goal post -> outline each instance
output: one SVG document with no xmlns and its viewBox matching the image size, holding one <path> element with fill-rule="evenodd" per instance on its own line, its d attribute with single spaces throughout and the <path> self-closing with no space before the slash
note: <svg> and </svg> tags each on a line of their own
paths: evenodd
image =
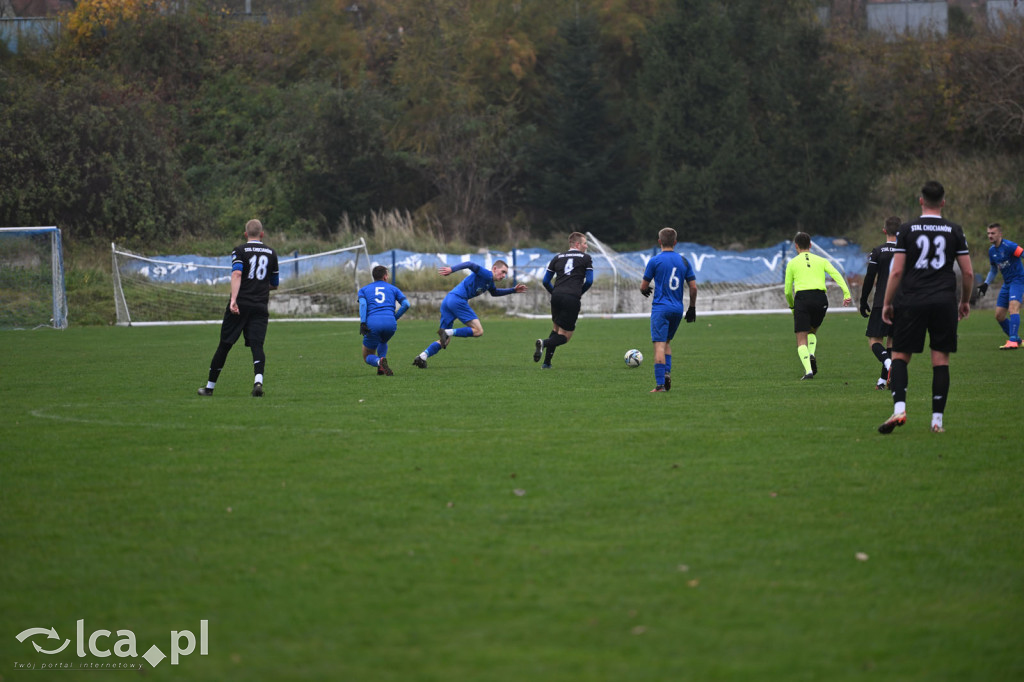
<svg viewBox="0 0 1024 682">
<path fill-rule="evenodd" d="M 171 256 L 144 256 L 111 243 L 112 273 L 117 324 L 127 326 L 218 323 L 222 320 L 230 293 L 231 257 Z M 280 287 L 271 294 L 269 306 L 271 319 L 344 321 L 358 318 L 357 292 L 362 283 L 369 282 L 370 261 L 364 238 L 354 244 L 316 254 L 279 256 Z"/>
<path fill-rule="evenodd" d="M 64 330 L 68 324 L 68 314 L 61 232 L 56 226 L 39 227 L 12 227 L 0 228 L 0 329 L 18 329 L 48 327 Z"/>
</svg>

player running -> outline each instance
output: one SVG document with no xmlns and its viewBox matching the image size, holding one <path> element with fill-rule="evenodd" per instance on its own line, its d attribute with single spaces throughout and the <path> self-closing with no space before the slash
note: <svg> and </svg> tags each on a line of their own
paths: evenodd
<svg viewBox="0 0 1024 682">
<path fill-rule="evenodd" d="M 389 282 L 389 272 L 386 266 L 378 265 L 372 269 L 373 282 L 361 288 L 358 292 L 360 323 L 360 333 L 363 337 L 362 348 L 363 361 L 369 365 L 377 368 L 377 375 L 393 376 L 393 372 L 388 365 L 386 357 L 389 341 L 397 330 L 397 321 L 410 307 L 409 301 L 401 291 Z"/>
<path fill-rule="evenodd" d="M 519 284 L 512 288 L 496 288 L 495 283 L 504 280 L 508 272 L 508 264 L 502 260 L 496 260 L 490 270 L 468 261 L 450 267 L 446 266 L 439 269 L 441 276 L 447 276 L 456 271 L 464 269 L 471 269 L 471 274 L 464 279 L 447 294 L 441 303 L 440 326 L 438 332 L 439 340 L 432 343 L 413 360 L 413 365 L 422 369 L 427 368 L 427 359 L 448 346 L 452 337 L 478 337 L 483 335 L 484 330 L 478 317 L 469 304 L 469 300 L 485 292 L 489 292 L 492 297 L 526 292 L 527 288 L 525 284 Z M 453 325 L 456 319 L 467 325 L 454 330 Z"/>
<path fill-rule="evenodd" d="M 798 355 L 805 371 L 800 380 L 813 379 L 817 373 L 816 350 L 816 332 L 824 320 L 828 307 L 828 299 L 826 293 L 826 273 L 841 287 L 844 296 L 843 305 L 848 307 L 852 301 L 848 286 L 841 274 L 827 259 L 810 253 L 811 239 L 809 234 L 799 231 L 793 239 L 798 254 L 786 264 L 784 292 L 788 304 L 793 313 Z"/>
<path fill-rule="evenodd" d="M 650 321 L 651 336 L 654 350 L 654 366 L 656 385 L 651 393 L 670 391 L 671 385 L 672 350 L 670 344 L 683 318 L 688 324 L 696 320 L 695 306 L 697 294 L 697 286 L 694 272 L 688 261 L 675 251 L 678 233 L 672 228 L 666 227 L 659 231 L 658 242 L 662 250 L 647 263 L 640 287 L 641 294 L 648 298 L 652 292 L 650 284 L 654 283 L 654 292 Z M 689 295 L 689 305 L 684 314 L 682 282 L 687 284 Z"/>
<path fill-rule="evenodd" d="M 884 223 L 883 232 L 887 238 L 885 243 L 873 249 L 869 256 L 860 301 L 860 314 L 868 320 L 865 334 L 868 338 L 871 350 L 882 364 L 882 370 L 875 387 L 878 391 L 887 389 L 892 347 L 891 326 L 883 321 L 881 315 L 892 256 L 895 251 L 896 233 L 903 220 L 896 216 L 890 216 Z M 872 307 L 868 305 L 868 299 L 877 280 Z M 887 344 L 882 343 L 887 340 Z"/>
<path fill-rule="evenodd" d="M 1021 262 L 1021 257 L 1024 252 L 1024 247 L 1003 238 L 1001 224 L 992 222 L 987 228 L 987 237 L 992 245 L 989 249 L 990 271 L 984 281 L 979 287 L 979 294 L 984 296 L 990 284 L 994 281 L 997 274 L 1001 271 L 1003 278 L 1003 284 L 997 299 L 995 318 L 1009 339 L 1000 349 L 1005 350 L 1017 349 L 1021 344 L 1020 329 L 1020 312 L 1022 297 L 1024 297 L 1024 267 Z"/>
<path fill-rule="evenodd" d="M 552 331 L 547 339 L 537 339 L 535 343 L 534 362 L 539 362 L 543 353 L 544 357 L 543 369 L 550 369 L 553 356 L 558 346 L 568 343 L 574 333 L 581 307 L 581 297 L 592 285 L 594 276 L 592 258 L 586 252 L 588 246 L 586 236 L 579 232 L 574 232 L 569 235 L 569 250 L 555 256 L 549 264 L 543 279 L 543 286 L 552 295 L 550 300 L 552 323 Z"/>
</svg>

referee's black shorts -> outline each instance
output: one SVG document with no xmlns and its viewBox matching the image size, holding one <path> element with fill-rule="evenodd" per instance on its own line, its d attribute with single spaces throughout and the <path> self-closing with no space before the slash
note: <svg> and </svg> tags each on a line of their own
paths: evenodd
<svg viewBox="0 0 1024 682">
<path fill-rule="evenodd" d="M 793 310 L 794 318 L 794 332 L 810 332 L 820 326 L 824 319 L 828 308 L 828 299 L 825 290 L 803 290 L 795 293 Z"/>
<path fill-rule="evenodd" d="M 959 312 L 955 300 L 948 301 L 909 305 L 902 302 L 894 307 L 893 338 L 893 351 L 903 353 L 923 353 L 926 332 L 929 339 L 929 346 L 931 350 L 947 353 L 957 352 L 957 333 Z"/>
<path fill-rule="evenodd" d="M 265 340 L 269 319 L 268 306 L 255 306 L 240 304 L 238 316 L 230 312 L 230 308 L 226 309 L 221 328 L 221 342 L 233 345 L 237 341 L 240 335 L 244 334 L 245 346 L 262 346 Z"/>
<path fill-rule="evenodd" d="M 570 331 L 574 331 L 581 309 L 581 297 L 571 294 L 561 294 L 556 290 L 551 296 L 551 303 L 552 319 L 553 323 L 563 330 Z"/>
</svg>

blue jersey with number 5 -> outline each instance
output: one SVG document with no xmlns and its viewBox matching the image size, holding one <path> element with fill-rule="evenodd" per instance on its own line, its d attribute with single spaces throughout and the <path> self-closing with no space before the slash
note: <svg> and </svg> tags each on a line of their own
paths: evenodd
<svg viewBox="0 0 1024 682">
<path fill-rule="evenodd" d="M 359 290 L 358 297 L 366 300 L 366 316 L 368 324 L 374 317 L 382 317 L 393 322 L 396 318 L 396 302 L 401 303 L 406 301 L 405 295 L 396 287 L 388 282 L 381 280 L 366 285 Z"/>
<path fill-rule="evenodd" d="M 662 251 L 649 261 L 646 267 L 643 278 L 653 283 L 654 289 L 654 296 L 652 306 L 652 312 L 676 312 L 681 314 L 685 312 L 683 301 L 684 289 L 688 291 L 688 286 L 683 284 L 695 280 L 695 275 L 688 261 L 675 251 Z"/>
</svg>

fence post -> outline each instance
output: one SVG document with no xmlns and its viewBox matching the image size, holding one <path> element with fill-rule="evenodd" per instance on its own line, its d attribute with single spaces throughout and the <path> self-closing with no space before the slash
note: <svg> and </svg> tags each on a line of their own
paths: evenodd
<svg viewBox="0 0 1024 682">
<path fill-rule="evenodd" d="M 392 254 L 391 279 L 392 283 L 397 287 L 398 285 L 398 280 L 396 260 L 396 250 L 392 248 Z"/>
</svg>

